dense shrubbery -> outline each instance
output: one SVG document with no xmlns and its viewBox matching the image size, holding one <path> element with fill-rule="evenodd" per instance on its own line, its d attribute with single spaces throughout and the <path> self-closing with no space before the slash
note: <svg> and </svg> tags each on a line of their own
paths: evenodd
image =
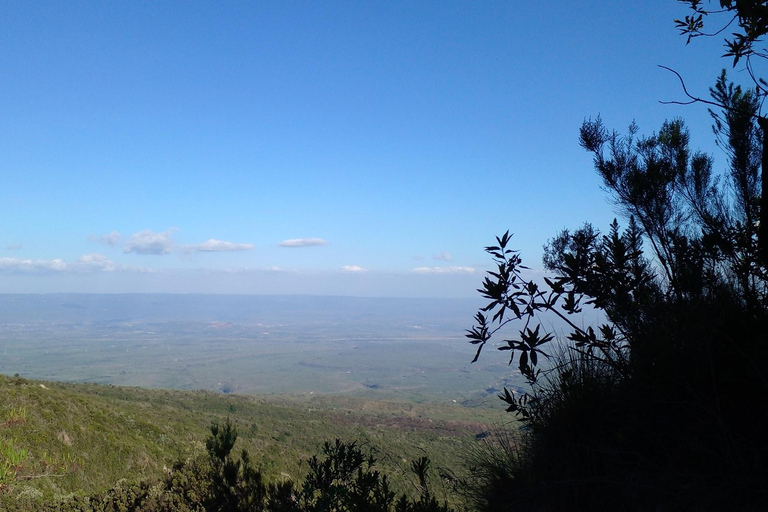
<svg viewBox="0 0 768 512">
<path fill-rule="evenodd" d="M 704 103 L 718 108 L 711 112 L 717 143 L 727 156 L 728 170 L 716 177 L 710 156 L 690 151 L 688 133 L 680 119 L 665 123 L 657 134 L 639 139 L 634 124 L 625 137 L 605 130 L 600 120 L 583 123 L 580 144 L 594 155 L 595 168 L 629 226 L 623 233 L 615 222 L 605 236 L 588 224 L 574 232 L 564 231 L 547 245 L 543 264 L 554 275 L 543 283 L 523 279 L 520 255 L 509 249 L 507 233 L 488 249 L 497 266 L 480 290 L 490 302 L 478 314 L 468 337 L 480 350 L 513 319 L 525 323 L 517 335 L 501 341 L 500 350 L 507 350 L 531 384 L 531 392 L 522 396 L 506 391 L 500 398 L 527 423 L 524 431 L 497 440 L 476 456 L 475 480 L 470 482 L 471 495 L 480 510 L 765 510 L 768 497 L 768 287 L 768 118 L 760 111 L 768 94 L 768 83 L 755 67 L 768 62 L 768 54 L 759 45 L 768 32 L 765 1 L 713 1 L 683 0 L 693 12 L 675 23 L 688 40 L 725 33 L 725 56 L 743 64 L 755 88 L 746 91 L 729 83 L 723 72 L 707 100 L 691 95 L 679 73 L 688 104 Z M 549 346 L 555 337 L 541 328 L 540 312 L 558 316 L 570 331 L 558 357 L 552 358 Z M 606 323 L 595 330 L 572 319 L 585 305 L 605 312 Z"/>
<path fill-rule="evenodd" d="M 403 494 L 399 498 L 389 485 L 388 478 L 376 469 L 376 460 L 371 452 L 366 453 L 354 442 L 349 443 L 338 440 L 324 443 L 322 457 L 313 456 L 308 462 L 309 471 L 301 487 L 296 487 L 291 480 L 274 483 L 265 482 L 260 471 L 254 467 L 247 450 L 243 450 L 237 459 L 231 455 L 238 435 L 235 426 L 228 420 L 223 424 L 214 423 L 206 443 L 207 457 L 177 462 L 160 482 L 143 482 L 131 484 L 122 481 L 107 492 L 91 496 L 74 496 L 62 502 L 48 504 L 46 510 L 57 511 L 139 511 L 156 512 L 165 511 L 226 512 L 253 511 L 286 512 L 450 512 L 448 506 L 437 501 L 431 492 L 428 480 L 429 461 L 425 457 L 414 461 L 412 467 L 419 481 L 420 497 L 412 499 Z"/>
<path fill-rule="evenodd" d="M 622 232 L 615 221 L 605 236 L 589 225 L 559 234 L 546 248 L 545 267 L 555 274 L 542 285 L 522 278 L 520 256 L 508 248 L 508 234 L 487 249 L 497 265 L 480 290 L 489 301 L 467 336 L 481 348 L 512 320 L 525 323 L 519 333 L 500 342 L 500 350 L 508 350 L 532 385 L 532 392 L 521 397 L 507 391 L 501 398 L 528 424 L 515 442 L 493 447 L 477 463 L 476 500 L 484 510 L 618 510 L 759 509 L 765 506 L 768 477 L 768 342 L 768 270 L 759 250 L 761 137 L 756 121 L 757 93 L 730 85 L 723 74 L 712 91 L 714 100 L 726 108 L 715 117 L 715 133 L 729 157 L 729 170 L 723 177 L 714 177 L 711 157 L 689 150 L 689 136 L 681 120 L 665 123 L 657 134 L 638 139 L 634 125 L 626 137 L 606 131 L 599 120 L 584 122 L 580 144 L 594 155 L 596 169 L 629 226 Z M 569 328 L 568 342 L 555 359 L 548 348 L 555 337 L 540 326 L 540 313 L 556 314 Z M 573 319 L 586 306 L 604 311 L 607 322 L 598 328 L 584 327 Z"/>
</svg>

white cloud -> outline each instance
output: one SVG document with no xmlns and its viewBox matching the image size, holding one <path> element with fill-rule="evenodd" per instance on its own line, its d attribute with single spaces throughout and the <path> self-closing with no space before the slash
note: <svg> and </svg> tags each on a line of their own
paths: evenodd
<svg viewBox="0 0 768 512">
<path fill-rule="evenodd" d="M 21 244 L 11 244 L 11 245 L 4 246 L 6 250 L 19 250 L 23 247 L 22 246 Z"/>
<path fill-rule="evenodd" d="M 255 247 L 251 244 L 236 243 L 214 239 L 209 239 L 209 240 L 201 244 L 192 247 L 193 250 L 205 252 L 241 251 L 251 250 Z"/>
<path fill-rule="evenodd" d="M 412 272 L 422 274 L 472 274 L 476 272 L 475 268 L 470 267 L 452 266 L 447 267 L 417 267 L 413 269 L 412 268 Z"/>
<path fill-rule="evenodd" d="M 88 240 L 109 246 L 113 246 L 117 245 L 120 241 L 122 235 L 118 231 L 113 231 L 110 233 L 96 236 L 92 235 L 89 235 Z"/>
<path fill-rule="evenodd" d="M 444 251 L 439 254 L 433 256 L 433 259 L 438 260 L 449 262 L 453 259 L 450 253 Z"/>
<path fill-rule="evenodd" d="M 112 272 L 116 270 L 117 268 L 113 261 L 102 255 L 95 253 L 84 255 L 78 258 L 76 265 L 80 269 L 86 271 L 95 271 Z"/>
<path fill-rule="evenodd" d="M 342 272 L 353 273 L 363 273 L 367 272 L 367 270 L 359 266 L 355 265 L 345 265 L 341 267 Z"/>
<path fill-rule="evenodd" d="M 159 234 L 150 230 L 141 231 L 134 233 L 126 243 L 124 249 L 123 253 L 133 253 L 145 255 L 163 255 L 172 252 L 175 248 L 175 244 L 170 238 L 175 229 L 173 228 Z"/>
<path fill-rule="evenodd" d="M 94 253 L 81 256 L 75 261 L 68 263 L 61 259 L 44 260 L 40 259 L 36 260 L 15 258 L 0 258 L 0 272 L 37 274 L 46 273 L 81 273 L 127 271 L 143 271 L 140 269 L 136 269 L 132 267 L 116 265 L 113 261 L 102 255 Z"/>
<path fill-rule="evenodd" d="M 279 243 L 279 246 L 284 247 L 298 247 L 319 246 L 326 245 L 327 242 L 321 238 L 300 238 L 296 239 L 286 239 Z"/>
<path fill-rule="evenodd" d="M 14 258 L 0 258 L 0 271 L 32 273 L 41 272 L 59 272 L 67 269 L 67 265 L 62 259 L 44 260 L 38 260 Z"/>
<path fill-rule="evenodd" d="M 124 249 L 123 253 L 133 253 L 145 255 L 164 255 L 173 252 L 187 253 L 192 252 L 222 252 L 243 251 L 255 249 L 252 244 L 236 243 L 212 238 L 203 243 L 194 245 L 178 245 L 170 237 L 178 229 L 172 228 L 164 232 L 155 232 L 151 230 L 146 230 L 135 233 L 127 240 Z M 115 234 L 119 236 L 119 233 L 113 232 L 112 234 L 99 237 L 100 240 Z"/>
</svg>

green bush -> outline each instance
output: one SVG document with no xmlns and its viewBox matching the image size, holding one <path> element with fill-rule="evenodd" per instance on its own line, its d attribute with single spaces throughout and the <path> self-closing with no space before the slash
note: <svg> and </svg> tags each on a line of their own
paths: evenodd
<svg viewBox="0 0 768 512">
<path fill-rule="evenodd" d="M 88 496 L 74 496 L 44 506 L 43 510 L 69 512 L 115 512 L 132 511 L 165 512 L 179 511 L 186 512 L 252 512 L 449 512 L 448 505 L 439 503 L 432 495 L 428 483 L 429 460 L 425 458 L 418 459 L 412 466 L 419 479 L 420 497 L 414 500 L 402 494 L 396 501 L 396 493 L 390 489 L 388 478 L 375 468 L 376 460 L 371 449 L 366 453 L 354 442 L 344 442 L 338 439 L 324 444 L 321 457 L 313 456 L 307 462 L 309 470 L 303 485 L 297 488 L 291 480 L 275 483 L 265 482 L 260 471 L 254 467 L 247 449 L 242 451 L 237 459 L 231 455 L 238 437 L 236 426 L 228 419 L 223 424 L 212 423 L 206 445 L 207 456 L 178 462 L 167 473 L 161 481 L 132 483 L 121 481 L 107 492 Z"/>
</svg>

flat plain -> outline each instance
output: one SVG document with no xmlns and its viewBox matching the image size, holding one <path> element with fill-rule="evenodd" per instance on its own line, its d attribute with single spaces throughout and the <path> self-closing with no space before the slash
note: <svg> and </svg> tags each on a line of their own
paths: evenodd
<svg viewBox="0 0 768 512">
<path fill-rule="evenodd" d="M 0 295 L 0 373 L 47 380 L 245 394 L 324 394 L 364 396 L 370 398 L 501 406 L 495 396 L 503 386 L 518 387 L 523 382 L 501 354 L 491 352 L 472 365 L 473 349 L 463 336 L 479 303 L 473 300 L 396 299 L 302 296 L 167 295 L 105 295 L 54 294 L 50 295 Z"/>
</svg>

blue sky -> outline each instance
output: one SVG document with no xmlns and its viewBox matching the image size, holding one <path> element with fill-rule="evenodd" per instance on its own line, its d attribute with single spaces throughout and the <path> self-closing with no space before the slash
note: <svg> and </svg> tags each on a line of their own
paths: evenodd
<svg viewBox="0 0 768 512">
<path fill-rule="evenodd" d="M 684 99 L 676 77 L 656 67 L 659 63 L 679 70 L 693 91 L 704 95 L 726 62 L 717 41 L 697 41 L 686 47 L 671 21 L 686 14 L 685 6 L 671 0 L 641 2 L 591 1 L 491 2 L 13 2 L 0 9 L 0 292 L 24 293 L 75 292 L 284 293 L 383 296 L 473 297 L 489 261 L 482 249 L 508 228 L 528 265 L 540 268 L 541 246 L 561 229 L 588 221 L 606 227 L 615 215 L 576 136 L 583 119 L 600 114 L 608 126 L 623 130 L 634 118 L 644 133 L 653 132 L 667 118 L 686 117 L 696 146 L 712 152 L 720 166 L 724 159 L 714 148 L 705 107 L 659 105 L 659 100 Z"/>
</svg>

